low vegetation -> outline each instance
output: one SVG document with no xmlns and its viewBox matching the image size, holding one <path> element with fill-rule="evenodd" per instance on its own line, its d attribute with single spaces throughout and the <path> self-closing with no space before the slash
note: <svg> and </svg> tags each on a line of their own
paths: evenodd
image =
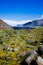
<svg viewBox="0 0 43 65">
<path fill-rule="evenodd" d="M 0 65 L 20 65 L 21 61 L 25 58 L 28 57 L 26 56 L 28 55 L 24 56 L 26 54 L 22 53 L 24 54 L 23 56 L 21 52 L 27 51 L 31 51 L 32 49 L 37 50 L 40 45 L 43 45 L 43 27 L 41 28 L 42 27 L 30 30 L 24 30 L 26 29 L 20 30 L 0 30 Z M 20 57 L 20 55 L 21 55 L 21 56 Z"/>
</svg>

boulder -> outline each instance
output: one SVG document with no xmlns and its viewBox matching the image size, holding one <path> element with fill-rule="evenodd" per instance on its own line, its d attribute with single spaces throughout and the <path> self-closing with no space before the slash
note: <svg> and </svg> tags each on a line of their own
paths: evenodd
<svg viewBox="0 0 43 65">
<path fill-rule="evenodd" d="M 33 49 L 30 53 L 30 56 L 25 59 L 27 60 L 25 60 L 28 64 L 29 65 L 30 64 L 33 59 L 34 61 L 34 57 L 38 56 L 37 55 L 37 52 L 34 50 Z"/>
<path fill-rule="evenodd" d="M 43 65 L 43 59 L 40 57 L 38 57 L 36 62 L 37 62 L 38 65 Z"/>
</svg>

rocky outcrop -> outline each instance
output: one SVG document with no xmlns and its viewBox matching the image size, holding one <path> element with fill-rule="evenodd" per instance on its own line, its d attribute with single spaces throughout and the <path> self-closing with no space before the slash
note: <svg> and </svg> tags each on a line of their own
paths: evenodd
<svg viewBox="0 0 43 65">
<path fill-rule="evenodd" d="M 29 54 L 27 58 L 24 59 L 21 63 L 21 65 L 27 64 L 25 65 L 30 65 L 30 64 L 34 59 L 37 55 L 37 52 L 34 50 L 31 51 L 27 53 Z M 22 54 L 23 54 L 23 53 L 22 52 Z"/>
<path fill-rule="evenodd" d="M 34 49 L 30 51 L 23 51 L 19 54 L 19 56 L 22 56 L 24 58 L 21 63 L 21 65 L 43 65 L 43 45 L 40 45 L 37 50 L 35 50 Z M 27 56 L 26 56 L 27 55 Z M 26 57 L 25 56 L 26 56 Z M 24 57 L 25 57 L 25 58 Z"/>
<path fill-rule="evenodd" d="M 40 57 L 38 57 L 37 60 L 37 64 L 39 65 L 43 65 L 43 59 Z"/>
<path fill-rule="evenodd" d="M 28 64 L 29 65 L 30 64 L 33 59 L 34 61 L 34 57 L 38 56 L 37 55 L 37 52 L 34 50 L 33 49 L 30 53 L 30 56 L 25 60 Z"/>
</svg>

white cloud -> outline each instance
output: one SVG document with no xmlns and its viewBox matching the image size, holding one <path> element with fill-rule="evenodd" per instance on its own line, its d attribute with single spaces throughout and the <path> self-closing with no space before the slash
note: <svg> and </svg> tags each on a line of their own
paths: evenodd
<svg viewBox="0 0 43 65">
<path fill-rule="evenodd" d="M 4 20 L 6 23 L 12 26 L 16 26 L 17 25 L 17 21 L 9 20 Z"/>
<path fill-rule="evenodd" d="M 6 23 L 12 26 L 17 26 L 19 24 L 23 24 L 29 22 L 33 21 L 32 20 L 36 20 L 43 19 L 43 13 L 39 18 L 35 18 L 31 20 L 26 20 L 21 21 L 9 20 L 5 20 L 3 19 Z"/>
<path fill-rule="evenodd" d="M 26 20 L 20 21 L 8 20 L 4 20 L 6 23 L 12 26 L 17 26 L 19 24 L 23 24 L 31 21 L 33 20 Z"/>
</svg>

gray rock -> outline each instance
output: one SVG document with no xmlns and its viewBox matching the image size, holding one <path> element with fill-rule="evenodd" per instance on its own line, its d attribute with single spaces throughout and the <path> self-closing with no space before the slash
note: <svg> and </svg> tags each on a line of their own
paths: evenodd
<svg viewBox="0 0 43 65">
<path fill-rule="evenodd" d="M 29 65 L 30 64 L 33 59 L 34 61 L 34 57 L 38 56 L 37 55 L 37 52 L 34 50 L 33 49 L 30 53 L 30 56 L 25 60 L 28 64 Z"/>
<path fill-rule="evenodd" d="M 38 65 L 43 65 L 43 59 L 40 57 L 38 57 L 36 62 L 37 62 Z"/>
</svg>

